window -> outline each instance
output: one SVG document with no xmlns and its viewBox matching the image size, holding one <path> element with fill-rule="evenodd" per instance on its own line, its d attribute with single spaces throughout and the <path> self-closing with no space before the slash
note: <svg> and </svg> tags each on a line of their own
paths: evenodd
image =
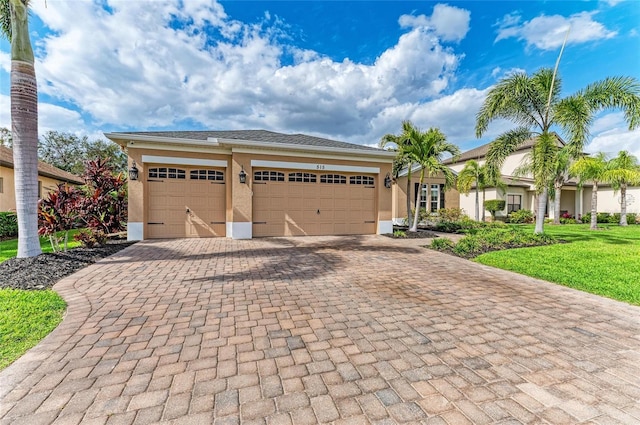
<svg viewBox="0 0 640 425">
<path fill-rule="evenodd" d="M 271 181 L 284 182 L 285 180 L 284 173 L 275 171 L 255 171 L 254 174 L 254 181 Z"/>
<path fill-rule="evenodd" d="M 1 193 L 5 192 L 3 190 L 3 179 L 4 178 L 0 177 L 0 193 Z"/>
<path fill-rule="evenodd" d="M 288 180 L 290 182 L 298 182 L 315 183 L 317 182 L 317 178 L 316 174 L 297 172 L 293 173 L 289 173 Z"/>
<path fill-rule="evenodd" d="M 350 184 L 352 184 L 374 186 L 374 178 L 370 176 L 364 176 L 358 175 L 360 176 L 351 176 L 350 179 Z"/>
<path fill-rule="evenodd" d="M 180 179 L 186 179 L 186 171 L 182 169 L 170 168 L 164 167 L 159 168 L 150 168 L 148 174 L 150 178 L 159 178 Z"/>
<path fill-rule="evenodd" d="M 190 180 L 199 180 L 220 181 L 224 181 L 224 176 L 223 172 L 214 170 L 208 170 L 202 169 L 204 170 L 194 170 L 190 171 Z"/>
<path fill-rule="evenodd" d="M 439 208 L 440 200 L 440 188 L 438 184 L 433 184 L 431 185 L 430 196 L 430 212 L 437 212 Z"/>
<path fill-rule="evenodd" d="M 337 184 L 346 184 L 347 180 L 346 181 L 346 176 L 342 175 L 329 174 L 325 174 L 320 176 L 320 182 L 322 183 Z"/>
<path fill-rule="evenodd" d="M 521 199 L 522 199 L 521 195 L 507 195 L 507 211 L 508 215 L 509 213 L 521 210 L 522 206 L 522 204 Z"/>
<path fill-rule="evenodd" d="M 38 198 L 42 198 L 42 182 L 40 181 L 38 181 Z"/>
</svg>

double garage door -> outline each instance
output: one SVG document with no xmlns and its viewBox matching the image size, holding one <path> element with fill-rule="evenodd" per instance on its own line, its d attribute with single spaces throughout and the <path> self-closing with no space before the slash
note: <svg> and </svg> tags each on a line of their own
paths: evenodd
<svg viewBox="0 0 640 425">
<path fill-rule="evenodd" d="M 376 179 L 374 175 L 302 172 L 293 170 L 258 170 L 253 171 L 253 236 L 343 235 L 358 234 L 376 234 Z"/>
<path fill-rule="evenodd" d="M 147 169 L 148 204 L 147 225 L 147 238 L 169 238 L 225 236 L 226 228 L 226 210 L 225 169 L 220 169 L 197 167 L 170 167 L 163 165 L 149 165 Z"/>
</svg>

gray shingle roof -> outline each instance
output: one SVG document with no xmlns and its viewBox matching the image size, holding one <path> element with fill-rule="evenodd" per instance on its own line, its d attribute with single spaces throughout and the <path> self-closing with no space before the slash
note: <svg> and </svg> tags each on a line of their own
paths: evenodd
<svg viewBox="0 0 640 425">
<path fill-rule="evenodd" d="M 286 134 L 263 130 L 234 130 L 232 131 L 191 131 L 123 132 L 111 133 L 115 135 L 127 135 L 125 134 L 144 136 L 174 138 L 200 140 L 206 140 L 210 138 L 253 141 L 258 142 L 274 143 L 309 146 L 328 147 L 347 149 L 355 149 L 369 151 L 381 151 L 381 149 L 355 144 L 338 141 L 301 134 Z"/>
<path fill-rule="evenodd" d="M 485 159 L 491 145 L 491 142 L 464 152 L 454 161 L 452 157 L 442 162 L 445 164 L 455 164 L 468 161 L 472 159 L 477 160 Z M 534 139 L 529 139 L 522 144 L 518 147 L 517 151 L 525 150 L 531 148 L 536 140 Z M 558 146 L 561 147 L 565 145 L 564 141 L 556 134 L 558 141 Z"/>
</svg>

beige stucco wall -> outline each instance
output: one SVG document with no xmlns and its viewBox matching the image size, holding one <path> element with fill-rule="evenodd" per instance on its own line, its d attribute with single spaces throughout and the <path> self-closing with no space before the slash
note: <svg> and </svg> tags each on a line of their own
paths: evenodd
<svg viewBox="0 0 640 425">
<path fill-rule="evenodd" d="M 598 212 L 619 213 L 621 208 L 620 201 L 620 191 L 615 192 L 611 187 L 606 187 L 598 189 L 598 206 L 597 208 Z M 640 213 L 640 187 L 627 188 L 627 213 Z"/>
<path fill-rule="evenodd" d="M 13 168 L 4 167 L 0 167 L 0 176 L 3 180 L 3 190 L 0 194 L 0 211 L 15 211 L 16 207 L 14 173 Z M 40 194 L 44 197 L 48 193 L 56 190 L 58 185 L 62 181 L 39 175 L 38 180 L 41 186 L 42 193 Z"/>
</svg>

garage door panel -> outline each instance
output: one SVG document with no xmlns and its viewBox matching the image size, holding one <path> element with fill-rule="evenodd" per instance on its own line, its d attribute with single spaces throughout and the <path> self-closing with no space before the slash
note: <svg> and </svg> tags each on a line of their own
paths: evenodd
<svg viewBox="0 0 640 425">
<path fill-rule="evenodd" d="M 152 179 L 148 180 L 147 238 L 156 238 L 204 237 L 225 236 L 226 230 L 226 190 L 224 182 L 224 171 L 211 169 L 191 169 L 183 167 L 178 167 L 183 171 L 182 178 L 172 178 Z M 149 165 L 149 174 L 154 170 L 161 173 L 164 167 Z M 190 178 L 195 172 L 195 178 Z"/>
<path fill-rule="evenodd" d="M 282 182 L 254 182 L 253 215 L 254 219 L 253 232 L 254 236 L 272 236 L 329 235 L 375 233 L 375 218 L 376 214 L 375 189 L 361 184 L 350 184 L 348 175 L 345 185 L 343 176 L 329 175 L 322 182 L 319 174 L 315 182 L 288 181 Z M 257 170 L 261 178 L 280 172 L 289 178 L 289 170 Z"/>
</svg>

